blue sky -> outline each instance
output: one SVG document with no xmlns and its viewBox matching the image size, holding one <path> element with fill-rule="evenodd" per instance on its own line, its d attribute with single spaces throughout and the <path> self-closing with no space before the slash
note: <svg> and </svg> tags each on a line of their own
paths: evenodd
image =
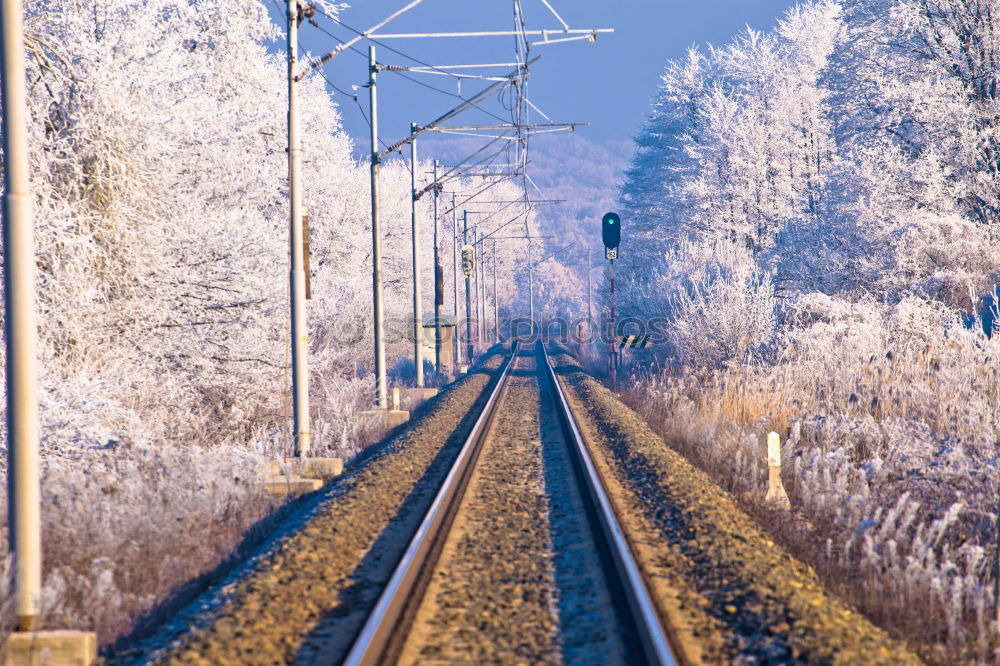
<svg viewBox="0 0 1000 666">
<path fill-rule="evenodd" d="M 628 141 L 639 131 L 667 59 L 681 58 L 692 44 L 723 44 L 747 27 L 769 30 L 793 3 L 788 0 L 755 0 L 744 2 L 729 0 L 549 0 L 571 28 L 615 28 L 615 34 L 602 35 L 594 45 L 583 41 L 535 47 L 531 54 L 543 56 L 532 72 L 529 84 L 530 99 L 555 121 L 591 123 L 578 131 L 591 142 L 618 144 Z M 513 15 L 511 0 L 428 0 L 383 30 L 391 32 L 428 32 L 512 29 Z M 384 72 L 379 81 L 381 135 L 388 141 L 406 135 L 410 122 L 426 123 L 450 108 L 458 100 Z M 513 61 L 513 37 L 387 40 L 385 44 L 433 65 Z M 325 66 L 324 73 L 334 84 L 347 91 L 367 80 L 367 61 L 361 54 L 346 52 Z M 403 0 L 366 0 L 344 10 L 340 18 L 351 27 L 365 29 L 406 4 Z M 368 129 L 361 111 L 352 99 L 337 94 L 347 131 L 353 136 L 361 152 L 367 151 Z M 559 28 L 559 24 L 540 0 L 522 0 L 529 28 Z M 334 37 L 304 23 L 299 37 L 304 48 L 316 54 L 330 50 L 337 43 Z M 417 75 L 421 81 L 453 93 L 458 92 L 453 78 Z M 378 60 L 391 64 L 412 64 L 403 57 L 378 46 Z M 347 38 L 350 32 L 318 16 L 321 26 L 336 37 Z M 464 82 L 461 92 L 467 96 L 482 86 L 478 81 Z M 283 18 L 278 9 L 281 0 L 270 0 L 272 13 L 283 26 Z M 367 93 L 362 88 L 359 100 L 367 114 Z"/>
</svg>

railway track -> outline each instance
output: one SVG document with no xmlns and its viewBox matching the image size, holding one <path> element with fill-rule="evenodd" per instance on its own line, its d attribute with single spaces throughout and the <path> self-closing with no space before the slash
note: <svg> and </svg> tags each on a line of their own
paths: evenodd
<svg viewBox="0 0 1000 666">
<path fill-rule="evenodd" d="M 779 548 L 711 480 L 684 461 L 606 389 L 582 371 L 565 350 L 552 350 L 556 372 L 542 351 L 522 350 L 507 359 L 498 348 L 381 448 L 302 507 L 304 512 L 230 578 L 221 579 L 143 642 L 114 656 L 108 663 L 195 666 L 208 663 L 270 664 L 619 663 L 813 663 L 916 664 L 919 660 L 848 607 L 826 593 L 814 572 Z"/>
<path fill-rule="evenodd" d="M 343 663 L 351 665 L 397 663 L 472 661 L 504 655 L 513 660 L 584 663 L 679 663 L 581 433 L 543 346 L 532 349 L 515 349 L 432 504 Z"/>
</svg>

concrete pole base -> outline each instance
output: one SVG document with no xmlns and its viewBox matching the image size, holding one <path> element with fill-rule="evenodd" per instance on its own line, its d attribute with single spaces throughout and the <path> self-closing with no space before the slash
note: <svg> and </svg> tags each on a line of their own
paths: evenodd
<svg viewBox="0 0 1000 666">
<path fill-rule="evenodd" d="M 97 640 L 96 633 L 68 630 L 16 632 L 10 635 L 7 641 L 4 666 L 90 666 L 97 662 Z"/>
<path fill-rule="evenodd" d="M 344 464 L 342 458 L 306 457 L 308 458 L 287 457 L 282 460 L 271 460 L 266 463 L 263 472 L 265 477 L 284 477 L 289 475 L 293 476 L 320 479 L 325 482 L 332 480 L 343 473 Z"/>
<path fill-rule="evenodd" d="M 374 410 L 364 411 L 360 413 L 360 417 L 379 427 L 386 429 L 391 429 L 397 426 L 401 425 L 409 420 L 409 411 L 403 410 L 386 410 Z"/>
<path fill-rule="evenodd" d="M 437 388 L 402 388 L 400 391 L 402 401 L 407 402 L 413 402 L 411 401 L 421 402 L 429 399 L 437 395 L 439 391 Z"/>
<path fill-rule="evenodd" d="M 764 500 L 776 508 L 786 510 L 791 510 L 790 501 L 781 481 L 781 468 L 773 466 L 769 468 L 769 488 Z"/>
<path fill-rule="evenodd" d="M 322 487 L 323 483 L 320 479 L 291 476 L 273 476 L 265 479 L 265 488 L 267 493 L 272 496 L 279 497 L 284 497 L 288 496 L 295 497 L 310 492 L 316 491 Z"/>
</svg>

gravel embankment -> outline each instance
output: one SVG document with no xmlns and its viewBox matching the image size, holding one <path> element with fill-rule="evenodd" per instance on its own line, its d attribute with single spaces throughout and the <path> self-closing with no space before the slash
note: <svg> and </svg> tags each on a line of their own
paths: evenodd
<svg viewBox="0 0 1000 666">
<path fill-rule="evenodd" d="M 601 666 L 635 663 L 635 654 L 630 654 L 625 632 L 615 611 L 613 593 L 608 587 L 595 536 L 591 531 L 585 504 L 575 477 L 569 447 L 561 428 L 552 388 L 546 377 L 537 377 L 541 385 L 542 421 L 541 430 L 542 452 L 550 522 L 549 526 L 554 554 L 553 561 L 557 590 L 560 642 L 563 662 L 579 666 Z"/>
<path fill-rule="evenodd" d="M 670 585 L 666 600 L 656 573 L 652 586 L 662 605 L 690 618 L 686 633 L 704 642 L 701 660 L 714 663 L 917 664 L 919 659 L 857 613 L 824 591 L 815 573 L 774 544 L 711 479 L 666 446 L 639 416 L 581 369 L 564 349 L 554 348 L 549 351 L 586 437 L 594 448 L 600 466 L 610 472 L 609 482 L 616 504 L 646 524 L 659 532 L 656 544 L 642 537 L 639 560 L 655 561 Z"/>
<path fill-rule="evenodd" d="M 634 663 L 616 614 L 576 481 L 548 383 L 537 374 L 535 353 L 532 349 L 521 351 L 495 422 L 416 617 L 400 660 L 400 664 L 491 663 L 560 663 L 605 665 Z"/>
<path fill-rule="evenodd" d="M 215 593 L 224 597 L 224 602 L 202 604 L 214 608 L 210 617 L 195 620 L 200 629 L 184 634 L 171 645 L 148 656 L 153 663 L 178 664 L 268 664 L 336 662 L 342 658 L 369 611 L 448 470 L 472 421 L 473 404 L 484 399 L 503 358 L 496 352 L 464 378 L 438 396 L 401 432 L 374 454 L 325 488 L 307 523 L 260 557 L 243 577 Z"/>
<path fill-rule="evenodd" d="M 400 663 L 551 663 L 559 661 L 553 575 L 539 432 L 539 397 L 532 354 L 521 351 L 498 415 L 480 458 L 408 638 Z"/>
</svg>

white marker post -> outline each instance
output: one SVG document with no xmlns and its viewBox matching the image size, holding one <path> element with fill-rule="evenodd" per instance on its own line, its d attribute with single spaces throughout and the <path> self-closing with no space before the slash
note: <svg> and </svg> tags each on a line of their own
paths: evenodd
<svg viewBox="0 0 1000 666">
<path fill-rule="evenodd" d="M 778 508 L 790 510 L 790 502 L 781 480 L 781 448 L 779 435 L 775 432 L 769 432 L 767 440 L 767 459 L 769 470 L 769 488 L 765 500 Z"/>
</svg>

